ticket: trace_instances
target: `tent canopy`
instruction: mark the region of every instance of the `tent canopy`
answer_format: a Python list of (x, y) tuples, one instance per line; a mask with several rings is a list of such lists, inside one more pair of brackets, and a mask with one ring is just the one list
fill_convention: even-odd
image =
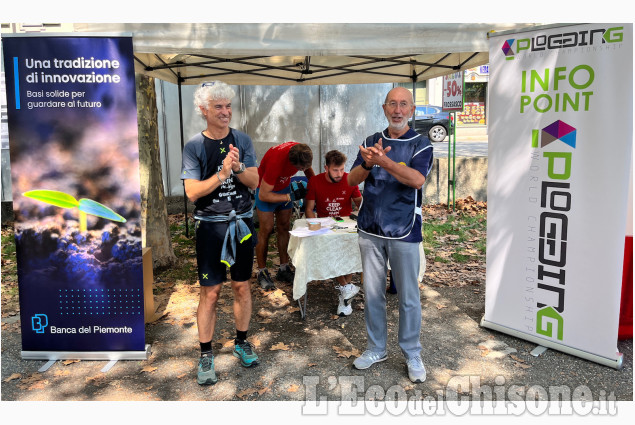
[(74, 24), (75, 30), (81, 32), (132, 33), (136, 71), (157, 78), (177, 84), (198, 84), (204, 81), (221, 80), (229, 84), (244, 85), (306, 85), (388, 83), (421, 81), (489, 63), (488, 33), (529, 28), (534, 24), (494, 24), (482, 23), (450, 24), (261, 24), (229, 23), (207, 24), (159, 23), (105, 24)]

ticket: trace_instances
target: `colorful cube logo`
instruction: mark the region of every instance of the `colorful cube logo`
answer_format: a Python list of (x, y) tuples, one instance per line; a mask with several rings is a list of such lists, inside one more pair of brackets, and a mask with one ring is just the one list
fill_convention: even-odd
[(553, 142), (559, 140), (572, 147), (572, 148), (576, 148), (576, 139), (577, 129), (560, 120), (559, 119), (541, 130), (532, 130), (532, 147), (536, 148), (539, 147), (543, 148)]
[(515, 54), (512, 48), (515, 41), (515, 39), (508, 39), (503, 43), (502, 50), (507, 60), (512, 59), (514, 58), (514, 54)]

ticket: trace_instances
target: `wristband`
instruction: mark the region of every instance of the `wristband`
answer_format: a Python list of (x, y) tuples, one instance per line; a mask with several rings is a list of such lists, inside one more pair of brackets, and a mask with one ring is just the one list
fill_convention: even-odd
[(217, 172), (216, 175), (222, 185), (223, 184), (226, 182), (222, 180), (219, 174), (219, 172)]
[(360, 164), (362, 168), (368, 171), (372, 170), (373, 167), (371, 166), (372, 167), (367, 167), (366, 162), (364, 161)]

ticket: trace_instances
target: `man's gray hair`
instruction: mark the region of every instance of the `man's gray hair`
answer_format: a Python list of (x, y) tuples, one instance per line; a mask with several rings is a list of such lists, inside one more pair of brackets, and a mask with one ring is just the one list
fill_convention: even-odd
[(203, 83), (197, 88), (194, 94), (194, 104), (196, 112), (202, 117), (204, 118), (200, 109), (200, 107), (207, 109), (210, 101), (227, 100), (231, 101), (236, 95), (232, 87), (225, 83), (220, 81), (212, 81)]

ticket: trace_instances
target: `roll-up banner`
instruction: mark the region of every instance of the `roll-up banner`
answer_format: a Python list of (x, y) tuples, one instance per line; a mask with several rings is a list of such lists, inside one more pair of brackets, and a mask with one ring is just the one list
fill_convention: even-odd
[(146, 359), (149, 352), (145, 339), (140, 207), (139, 162), (136, 101), (132, 41), (131, 36), (78, 36), (74, 35), (26, 36), (8, 36), (2, 35), (8, 109), (8, 119), (23, 358), (52, 360), (66, 358), (95, 359)]
[(529, 31), (490, 36), (490, 98), (486, 299), (483, 326), (619, 369), (623, 361), (617, 345), (629, 182), (633, 139), (633, 38), (632, 24), (587, 24), (545, 27)]

